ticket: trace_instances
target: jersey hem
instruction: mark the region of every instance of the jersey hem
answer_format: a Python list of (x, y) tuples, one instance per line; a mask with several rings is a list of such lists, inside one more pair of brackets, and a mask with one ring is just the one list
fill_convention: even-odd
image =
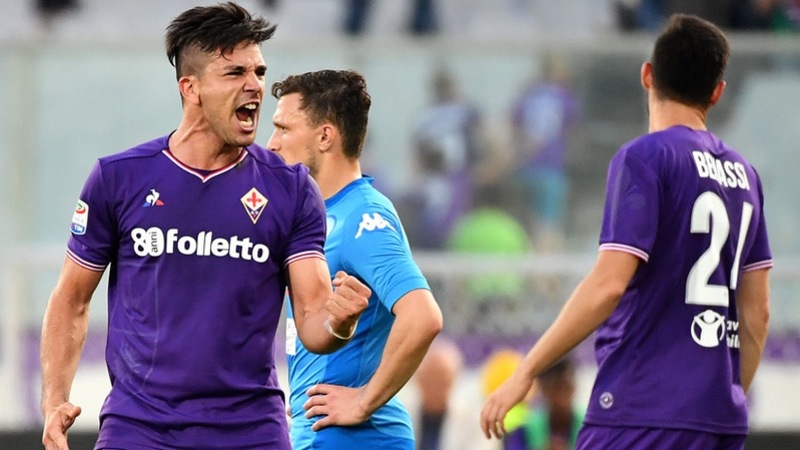
[(748, 426), (730, 426), (707, 424), (691, 422), (685, 422), (677, 420), (662, 421), (658, 420), (635, 420), (635, 421), (615, 419), (611, 420), (598, 419), (587, 414), (584, 419), (584, 423), (594, 425), (613, 427), (633, 427), (656, 428), (683, 430), (690, 430), (718, 434), (726, 434), (747, 435), (749, 430)]

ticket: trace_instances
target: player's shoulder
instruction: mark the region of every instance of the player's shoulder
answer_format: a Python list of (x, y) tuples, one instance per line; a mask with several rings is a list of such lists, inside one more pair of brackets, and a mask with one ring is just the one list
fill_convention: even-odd
[(386, 229), (397, 230), (401, 228), (399, 217), (393, 204), (389, 198), (373, 186), (371, 177), (366, 176), (363, 178), (352, 182), (341, 192), (342, 196), (334, 203), (328, 205), (329, 211), (346, 223), (345, 228), (361, 229), (365, 228), (370, 229)]
[(145, 158), (150, 158), (160, 154), (168, 147), (168, 143), (169, 135), (165, 135), (116, 153), (99, 158), (99, 163), (103, 166), (110, 164)]
[(662, 130), (657, 132), (647, 133), (632, 139), (625, 144), (620, 149), (620, 153), (639, 154), (658, 149), (664, 148), (670, 139)]
[(396, 214), (394, 206), (390, 199), (373, 185), (373, 180), (370, 176), (366, 176), (353, 182), (344, 199), (352, 216), (360, 216), (364, 213), (370, 213), (375, 212), (389, 216), (396, 221)]
[(689, 128), (683, 127), (672, 127), (667, 129), (651, 132), (637, 137), (629, 141), (621, 147), (616, 156), (616, 160), (627, 159), (633, 159), (646, 161), (650, 161), (663, 159), (668, 155), (675, 152), (683, 152), (686, 148), (687, 144), (697, 139), (697, 137)]

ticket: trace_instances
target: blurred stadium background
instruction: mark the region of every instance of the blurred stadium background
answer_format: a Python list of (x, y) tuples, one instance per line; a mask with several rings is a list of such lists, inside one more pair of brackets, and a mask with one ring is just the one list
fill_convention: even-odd
[[(652, 46), (653, 34), (626, 23), (624, 8), (638, 1), (588, 0), (438, 0), (438, 30), (407, 31), (410, 2), (376, 0), (364, 30), (356, 36), (342, 33), (346, 1), (326, 0), (240, 1), (242, 5), (280, 24), (275, 38), (264, 45), (268, 84), (292, 73), (327, 68), (352, 68), (365, 74), (374, 100), (365, 158), (367, 167), (404, 212), (403, 201), (421, 181), (414, 159), (414, 130), (430, 103), (430, 81), (437, 72), (448, 71), (463, 96), (480, 110), (486, 150), (484, 161), (502, 160), (510, 145), (510, 109), (525, 82), (544, 73), (547, 60), (555, 54), (569, 71), (573, 91), (580, 104), (579, 124), (571, 131), (565, 166), (569, 184), (562, 246), (548, 252), (531, 245), (527, 251), (503, 255), (464, 254), (456, 249), (415, 245), (415, 256), (431, 281), (446, 316), (445, 332), (464, 352), (465, 368), (458, 380), (445, 433), (445, 450), (497, 448), (479, 437), (477, 420), (482, 398), (480, 383), (481, 366), (491, 352), (503, 348), (526, 349), (556, 314), (564, 299), (591, 265), (595, 254), (602, 210), (606, 163), (621, 144), (646, 130), (644, 98), (638, 83), (639, 67)], [(74, 0), (75, 8), (45, 13), (33, 7), (47, 1), (3, 0), (0, 6), (0, 152), (0, 382), (0, 449), (35, 448), (40, 432), (38, 346), (42, 315), (62, 262), (71, 213), (85, 177), (96, 158), (170, 132), (180, 120), (180, 101), (161, 41), (166, 23), (186, 8), (211, 2), (144, 0)], [(800, 431), (800, 245), (797, 171), (800, 163), (800, 33), (763, 27), (741, 30), (731, 31), (733, 52), (726, 95), (710, 117), (710, 128), (753, 161), (762, 177), (775, 260), (771, 333), (752, 397), (753, 448), (785, 448)], [(92, 304), (90, 333), (73, 391), (73, 401), (85, 409), (74, 428), (75, 449), (85, 448), (97, 426), (97, 414), (109, 386), (104, 364), (105, 293), (102, 285)], [(574, 351), (580, 364), (577, 402), (585, 404), (595, 367), (590, 341)], [(513, 217), (522, 217), (529, 205), (508, 192), (493, 205)], [(258, 143), (264, 145), (269, 137), (274, 100), (270, 96), (263, 105)], [(418, 396), (411, 384), (401, 394), (413, 412)], [(426, 228), (412, 230), (412, 244), (425, 241)]]

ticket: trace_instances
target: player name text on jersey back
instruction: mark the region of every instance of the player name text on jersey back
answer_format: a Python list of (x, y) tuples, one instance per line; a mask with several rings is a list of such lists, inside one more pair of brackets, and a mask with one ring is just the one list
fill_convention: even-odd
[(692, 152), (698, 174), (702, 178), (709, 178), (717, 181), (718, 183), (727, 188), (738, 188), (750, 190), (750, 184), (746, 174), (745, 168), (742, 163), (718, 159), (709, 153), (696, 150)]

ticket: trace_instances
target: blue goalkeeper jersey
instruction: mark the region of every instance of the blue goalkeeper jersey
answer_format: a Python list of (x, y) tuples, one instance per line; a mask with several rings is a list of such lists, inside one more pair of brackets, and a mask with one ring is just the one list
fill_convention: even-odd
[(313, 354), (304, 347), (297, 336), (290, 304), (288, 310), (286, 349), (289, 368), (290, 401), (292, 421), (290, 434), (295, 450), (312, 449), (349, 449), (358, 448), (414, 449), (414, 438), (410, 416), (402, 403), (395, 397), (375, 412), (367, 422), (353, 427), (329, 427), (317, 432), (312, 431), (311, 427), (316, 418), (306, 419), (303, 404), (309, 399), (306, 393), (313, 385), (322, 383), (353, 387), (366, 385), (379, 365), (387, 339), (394, 321), (393, 306), (404, 295), (416, 289), (429, 289), (429, 285), (412, 258), (407, 239), (392, 202), (372, 186), (372, 178), (365, 177), (352, 182), (325, 202), (327, 213), (327, 237), (325, 245), (326, 257), (332, 277), (340, 270), (357, 277), (370, 287), (372, 292), (368, 307), (361, 316), (353, 339), (343, 348), (332, 354), (324, 355)]

